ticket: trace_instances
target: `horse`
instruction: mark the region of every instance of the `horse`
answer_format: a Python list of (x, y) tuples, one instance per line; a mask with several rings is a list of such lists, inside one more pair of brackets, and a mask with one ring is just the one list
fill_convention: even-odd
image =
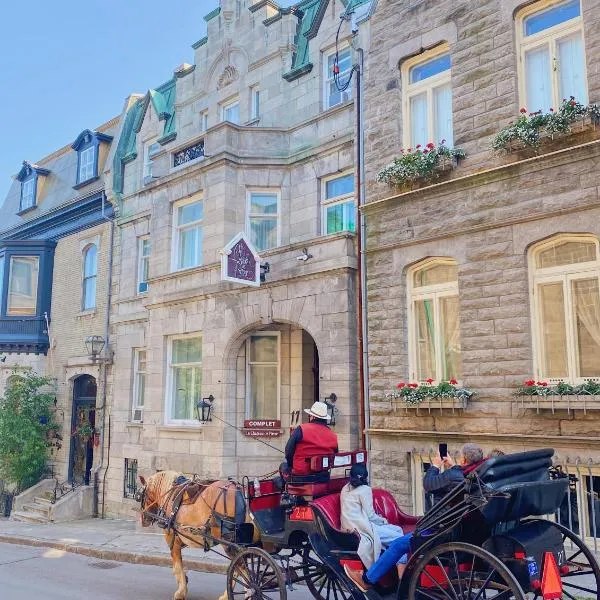
[[(173, 598), (177, 600), (184, 600), (187, 596), (187, 578), (183, 568), (181, 551), (185, 546), (208, 549), (218, 544), (223, 536), (223, 529), (232, 524), (250, 523), (253, 528), (253, 542), (258, 541), (259, 533), (250, 518), (240, 484), (233, 481), (189, 482), (180, 473), (173, 471), (160, 471), (146, 479), (140, 475), (142, 487), (137, 493), (137, 498), (141, 505), (141, 525), (147, 527), (157, 522), (164, 528), (165, 539), (170, 549), (174, 575), (178, 586)], [(231, 560), (235, 554), (235, 547), (224, 544), (225, 553)], [(219, 600), (228, 597), (226, 591)]]

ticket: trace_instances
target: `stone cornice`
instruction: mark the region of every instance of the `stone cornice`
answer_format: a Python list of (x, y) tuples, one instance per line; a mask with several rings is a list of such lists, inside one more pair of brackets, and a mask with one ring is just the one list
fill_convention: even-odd
[(220, 14), (221, 10), (220, 6), (204, 16), (204, 21), (208, 22)]
[(308, 62), (300, 67), (287, 72), (282, 76), (286, 81), (291, 82), (312, 71), (313, 66), (313, 62)]
[(279, 10), (280, 8), (278, 4), (272, 0), (259, 0), (247, 8), (252, 13), (253, 13), (267, 6), (275, 10)]
[(204, 45), (208, 42), (208, 36), (205, 36), (199, 40), (193, 44), (192, 43), (192, 47), (194, 50)]

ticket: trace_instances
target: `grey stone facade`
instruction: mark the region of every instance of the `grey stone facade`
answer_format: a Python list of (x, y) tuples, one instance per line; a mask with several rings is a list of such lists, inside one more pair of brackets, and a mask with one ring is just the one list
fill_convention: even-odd
[[(497, 447), (510, 451), (550, 446), (555, 447), (562, 463), (600, 459), (600, 414), (595, 410), (535, 410), (522, 408), (515, 399), (515, 388), (534, 376), (534, 338), (528, 251), (533, 244), (560, 233), (600, 235), (598, 186), (599, 132), (591, 129), (543, 145), (539, 155), (515, 153), (497, 157), (490, 149), (493, 134), (519, 114), (518, 71), (514, 13), (527, 3), (497, 0), (482, 2), (381, 2), (371, 22), (372, 43), (367, 64), (365, 110), (368, 205), (364, 210), (368, 225), (368, 300), (372, 469), (376, 482), (393, 491), (408, 510), (421, 510), (418, 482), (423, 461), (428, 463), (439, 442), (447, 442), (454, 451), (467, 441), (479, 442), (488, 450)], [(409, 381), (407, 269), (427, 257), (452, 257), (458, 264), (462, 384), (477, 393), (465, 410), (392, 409), (384, 394), (401, 381)], [(451, 174), (432, 185), (400, 193), (376, 181), (377, 172), (399, 154), (403, 139), (402, 62), (445, 41), (450, 49), (455, 146), (463, 148), (468, 156)], [(582, 0), (582, 7), (589, 101), (600, 100), (600, 83), (598, 59), (600, 4), (593, 0)]]

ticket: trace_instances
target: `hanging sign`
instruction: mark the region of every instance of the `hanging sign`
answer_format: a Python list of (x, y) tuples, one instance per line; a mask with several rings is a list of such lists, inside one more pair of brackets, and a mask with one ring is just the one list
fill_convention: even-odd
[(243, 434), (249, 437), (278, 437), (282, 435), (281, 424), (280, 420), (252, 419), (244, 420)]
[(260, 286), (260, 258), (256, 250), (250, 240), (246, 237), (245, 233), (240, 232), (233, 238), (221, 252), (221, 280), (244, 284), (245, 285)]

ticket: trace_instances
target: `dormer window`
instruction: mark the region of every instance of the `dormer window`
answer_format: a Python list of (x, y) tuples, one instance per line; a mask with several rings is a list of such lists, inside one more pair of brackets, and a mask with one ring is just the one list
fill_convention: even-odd
[(78, 153), (77, 174), (77, 180), (73, 188), (78, 189), (98, 179), (100, 170), (99, 163), (102, 153), (102, 143), (109, 143), (114, 139), (110, 136), (97, 132), (88, 130), (84, 130), (71, 146)]
[[(23, 165), (16, 178), (21, 183), (20, 205), (19, 212), (27, 211), (36, 207), (38, 203), (38, 199), (42, 186), (43, 178), (49, 175), (50, 171), (24, 161)], [(38, 180), (41, 175), (42, 181)]]

